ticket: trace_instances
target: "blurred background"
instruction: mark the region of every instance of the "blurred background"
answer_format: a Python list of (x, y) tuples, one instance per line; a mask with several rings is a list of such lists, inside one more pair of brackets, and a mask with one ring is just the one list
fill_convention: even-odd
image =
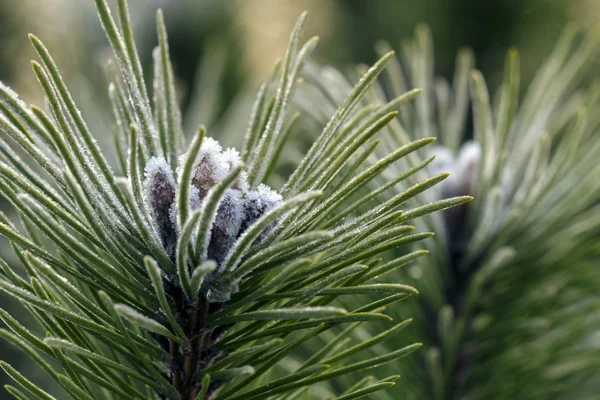
[[(173, 60), (184, 107), (186, 125), (194, 126), (201, 122), (209, 126), (209, 134), (225, 132), (230, 143), (243, 136), (228, 131), (228, 127), (239, 126), (230, 121), (247, 118), (249, 103), (257, 86), (269, 73), (275, 60), (283, 55), (292, 25), (303, 10), (309, 11), (306, 33), (322, 37), (314, 60), (341, 68), (361, 63), (371, 64), (376, 58), (374, 44), (382, 38), (397, 49), (402, 41), (412, 36), (415, 26), (422, 22), (430, 26), (435, 46), (436, 73), (451, 78), (457, 50), (463, 46), (473, 48), (479, 68), (487, 79), (492, 92), (499, 83), (507, 49), (513, 45), (520, 50), (523, 87), (552, 48), (560, 32), (569, 22), (585, 32), (600, 23), (600, 0), (265, 0), (130, 0), (130, 8), (135, 24), (137, 44), (144, 64), (149, 72), (156, 39), (154, 30), (155, 8), (164, 7)], [(93, 0), (0, 0), (0, 80), (17, 91), (26, 102), (42, 105), (41, 91), (31, 71), (29, 60), (36, 58), (27, 38), (27, 33), (34, 33), (43, 40), (52, 53), (86, 118), (101, 140), (109, 141), (112, 122), (107, 96), (105, 68), (110, 52), (96, 15)], [(23, 371), (29, 361), (4, 342), (0, 342), (0, 357)], [(0, 307), (17, 314), (20, 305), (0, 293)], [(0, 250), (7, 261), (14, 260), (9, 248), (3, 240)], [(10, 214), (6, 203), (0, 199), (0, 208)], [(0, 383), (9, 382), (5, 374), (0, 374)], [(39, 368), (32, 368), (31, 377)]]
[[(292, 25), (303, 10), (309, 11), (306, 34), (322, 37), (314, 59), (342, 68), (350, 64), (373, 62), (376, 57), (373, 48), (376, 40), (385, 39), (395, 48), (412, 34), (416, 25), (421, 22), (430, 26), (435, 44), (436, 74), (450, 77), (457, 49), (466, 45), (474, 50), (478, 65), (493, 87), (498, 82), (505, 52), (512, 45), (522, 51), (522, 76), (525, 84), (552, 47), (561, 30), (570, 22), (582, 30), (588, 30), (600, 21), (600, 2), (593, 0), (422, 0), (417, 2), (405, 0), (129, 0), (136, 27), (138, 47), (147, 66), (151, 64), (151, 52), (156, 43), (153, 23), (157, 6), (164, 8), (176, 71), (183, 87), (184, 105), (191, 101), (187, 96), (198, 79), (199, 66), (209, 58), (213, 65), (226, 64), (219, 78), (221, 100), (215, 102), (217, 114), (223, 111), (239, 91), (262, 81), (269, 72), (275, 59), (283, 55)], [(40, 102), (40, 92), (29, 67), (29, 60), (35, 57), (26, 33), (34, 33), (46, 43), (70, 85), (97, 85), (102, 89), (105, 63), (110, 53), (91, 0), (0, 0), (0, 79), (11, 86), (28, 102)], [(106, 90), (95, 90), (92, 98), (80, 98), (80, 102), (104, 100)]]

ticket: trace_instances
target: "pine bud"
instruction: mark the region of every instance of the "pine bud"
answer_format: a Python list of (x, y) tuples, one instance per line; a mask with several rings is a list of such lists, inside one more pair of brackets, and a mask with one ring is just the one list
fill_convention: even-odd
[(176, 185), (172, 170), (164, 158), (152, 157), (148, 162), (145, 168), (144, 197), (150, 211), (153, 222), (163, 246), (165, 250), (170, 257), (174, 256), (177, 239), (177, 232), (171, 218), (171, 210), (176, 194)]

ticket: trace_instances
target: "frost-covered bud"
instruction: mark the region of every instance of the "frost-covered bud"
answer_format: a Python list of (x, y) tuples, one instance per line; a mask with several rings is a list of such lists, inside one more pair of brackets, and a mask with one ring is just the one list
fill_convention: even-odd
[[(222, 152), (222, 161), (228, 165), (228, 171), (240, 164), (242, 162), (238, 151), (232, 148), (229, 148)], [(242, 171), (239, 177), (236, 181), (232, 186), (233, 189), (239, 190), (243, 193), (247, 192), (248, 190), (247, 174), (246, 171)]]
[(236, 239), (241, 226), (243, 216), (242, 195), (238, 190), (228, 189), (225, 193), (223, 198), (219, 206), (215, 220), (212, 226), (210, 241), (208, 248), (207, 258), (216, 261), (219, 266), (222, 263), (231, 247)]
[[(216, 218), (212, 228), (207, 258), (214, 260), (220, 265), (226, 260), (230, 250), (236, 239), (263, 215), (282, 201), (281, 195), (266, 185), (262, 184), (255, 190), (251, 190), (244, 193), (233, 187), (227, 190), (218, 210)], [(205, 292), (209, 302), (225, 302), (229, 300), (232, 294), (238, 290), (236, 282), (213, 280), (215, 274), (207, 277), (201, 290)], [(257, 240), (262, 239), (268, 234), (275, 222), (261, 233)]]
[[(235, 283), (215, 280), (228, 257), (236, 240), (263, 215), (282, 201), (282, 197), (268, 186), (261, 184), (254, 190), (248, 190), (247, 175), (242, 172), (234, 182), (226, 189), (221, 197), (211, 227), (202, 235), (204, 254), (199, 255), (202, 259), (215, 261), (219, 268), (206, 276), (199, 291), (209, 294), (210, 301), (225, 302), (236, 288)], [(154, 224), (167, 253), (171, 258), (175, 257), (179, 232), (177, 186), (173, 171), (164, 158), (153, 157), (146, 166), (146, 178), (144, 184), (144, 196)], [(219, 143), (211, 138), (205, 138), (194, 161), (191, 176), (191, 184), (188, 191), (190, 209), (195, 210), (201, 207), (211, 189), (225, 178), (230, 171), (242, 163), (239, 153), (234, 149), (223, 150)], [(181, 176), (183, 167), (187, 154), (179, 156), (179, 165), (176, 175)], [(273, 227), (267, 227), (257, 239), (262, 239)]]
[[(478, 176), (478, 171), (481, 160), (481, 145), (473, 140), (463, 143), (451, 169), (447, 170), (451, 175), (441, 183), (441, 198), (448, 198), (458, 196), (475, 194)], [(463, 253), (465, 244), (464, 233), (464, 222), (469, 211), (470, 203), (467, 203), (451, 208), (444, 211), (444, 215), (449, 232), (452, 239), (451, 251), (454, 253)]]
[(171, 209), (175, 199), (176, 193), (176, 185), (172, 170), (164, 158), (152, 157), (145, 166), (144, 197), (151, 214), (152, 220), (157, 231), (162, 244), (168, 255), (172, 257), (174, 255), (177, 239), (177, 232), (171, 218)]
[(481, 148), (478, 142), (472, 141), (468, 141), (463, 144), (456, 158), (448, 148), (441, 146), (437, 146), (430, 152), (437, 155), (434, 161), (429, 165), (429, 169), (432, 174), (437, 174), (445, 172), (449, 172), (450, 176), (439, 185), (439, 198), (446, 198), (463, 195), (473, 195), (476, 189), (477, 179), (477, 169), (478, 171), (481, 155)]
[[(282, 201), (281, 195), (266, 185), (262, 184), (258, 186), (257, 190), (247, 192), (243, 202), (243, 219), (239, 233), (240, 235), (264, 214)], [(269, 228), (263, 232), (260, 238), (264, 237), (264, 235), (268, 234)]]
[(481, 158), (481, 147), (479, 143), (474, 141), (468, 141), (463, 144), (460, 150), (457, 162), (456, 171), (456, 175), (460, 180), (460, 184), (458, 187), (458, 195), (471, 195), (475, 193), (478, 175), (477, 174)]
[(194, 169), (192, 176), (192, 185), (197, 189), (201, 199), (205, 197), (208, 190), (224, 177), (229, 169), (229, 165), (223, 160), (222, 149), (220, 144), (215, 140), (211, 138), (205, 138), (201, 146), (198, 157), (198, 163)]
[(440, 145), (431, 146), (429, 150), (427, 155), (430, 156), (435, 155), (435, 159), (430, 163), (428, 167), (432, 174), (436, 175), (442, 173), (446, 172), (450, 172), (454, 170), (456, 165), (456, 160), (454, 155), (452, 151), (446, 147)]
[[(221, 264), (238, 235), (243, 215), (243, 194), (248, 188), (246, 174), (242, 173), (233, 185), (225, 193), (218, 208), (214, 223), (211, 228), (210, 243), (209, 241), (206, 257)], [(234, 167), (241, 164), (241, 159), (238, 152), (234, 149), (230, 148), (223, 151), (219, 143), (211, 138), (206, 138), (203, 142), (198, 155), (198, 163), (194, 170), (192, 178), (192, 187), (190, 191), (190, 202), (192, 210), (198, 208), (210, 189), (221, 180)]]

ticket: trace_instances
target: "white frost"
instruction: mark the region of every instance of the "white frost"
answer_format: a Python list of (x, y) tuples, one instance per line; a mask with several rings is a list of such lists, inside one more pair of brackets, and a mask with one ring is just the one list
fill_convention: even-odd
[[(222, 154), (222, 158), (224, 162), (228, 164), (228, 171), (242, 163), (239, 152), (233, 148), (227, 148)], [(235, 185), (238, 190), (245, 192), (248, 190), (247, 173), (244, 171), (242, 171)]]
[(267, 185), (261, 183), (257, 188), (258, 196), (258, 200), (266, 202), (271, 204), (269, 208), (282, 201), (282, 196), (276, 191), (272, 189)]
[(242, 197), (239, 191), (231, 189), (227, 189), (219, 206), (218, 213), (218, 218), (219, 227), (230, 236), (234, 237), (238, 234), (243, 216), (242, 205)]
[(143, 186), (144, 196), (145, 200), (162, 243), (167, 253), (171, 255), (174, 251), (174, 247), (177, 239), (177, 233), (176, 224), (173, 223), (173, 207), (176, 191), (176, 185), (172, 170), (166, 160), (162, 157), (152, 157), (147, 163), (145, 167), (145, 178)]
[(437, 146), (431, 150), (431, 154), (436, 154), (436, 157), (429, 166), (429, 171), (435, 175), (445, 172), (449, 172), (450, 176), (438, 186), (441, 193), (437, 193), (439, 198), (445, 198), (460, 195), (473, 194), (475, 190), (477, 182), (477, 173), (479, 166), (481, 155), (481, 148), (480, 144), (474, 141), (467, 141), (461, 147), (456, 157), (448, 148), (441, 146)]
[(174, 183), (173, 173), (169, 165), (166, 160), (162, 157), (151, 157), (148, 161), (145, 167), (144, 174), (145, 172), (145, 178), (147, 179), (156, 175), (156, 173), (160, 173), (165, 174), (165, 176)]

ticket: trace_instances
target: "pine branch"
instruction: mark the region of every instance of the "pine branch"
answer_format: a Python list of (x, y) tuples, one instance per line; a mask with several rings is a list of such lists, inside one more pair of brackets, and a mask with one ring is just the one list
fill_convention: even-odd
[[(383, 312), (385, 307), (418, 293), (414, 287), (394, 281), (374, 281), (428, 252), (421, 251), (378, 265), (383, 252), (427, 240), (433, 233), (414, 233), (410, 220), (472, 200), (468, 195), (422, 205), (404, 213), (399, 207), (444, 181), (446, 174), (423, 180), (372, 210), (354, 213), (348, 222), (336, 217), (343, 202), (356, 201), (360, 210), (371, 198), (356, 195), (433, 139), (427, 138), (405, 142), (387, 156), (378, 156), (373, 136), (394, 140), (387, 131), (396, 119), (398, 109), (418, 95), (419, 89), (405, 93), (381, 107), (365, 121), (350, 119), (394, 54), (385, 54), (352, 89), (279, 193), (267, 185), (267, 180), (278, 173), (277, 165), (299, 115), (286, 121), (299, 77), (318, 40), (314, 37), (302, 45), (300, 40), (306, 15), (301, 16), (291, 35), (288, 52), (258, 93), (241, 155), (234, 149), (225, 149), (200, 126), (190, 144), (186, 147), (162, 11), (157, 14), (158, 46), (154, 54), (152, 103), (134, 42), (126, 0), (118, 0), (118, 22), (104, 0), (95, 0), (99, 18), (116, 58), (109, 66), (109, 94), (115, 119), (114, 140), (123, 176), (115, 174), (95, 140), (93, 131), (86, 123), (47, 48), (36, 36), (29, 37), (41, 61), (32, 63), (34, 72), (49, 102), (49, 111), (25, 106), (10, 89), (0, 86), (0, 127), (13, 142), (0, 142), (0, 188), (25, 223), (24, 234), (5, 217), (0, 224), (0, 233), (10, 241), (24, 267), (25, 279), (0, 261), (0, 288), (22, 302), (48, 335), (40, 339), (3, 310), (0, 315), (12, 332), (1, 330), (0, 335), (27, 353), (75, 399), (123, 398), (132, 399), (160, 398), (189, 400), (292, 397), (318, 385), (403, 358), (420, 347), (419, 343), (395, 346), (394, 352), (357, 361), (352, 358), (398, 334), (411, 320), (390, 325), (391, 318)], [(392, 387), (397, 375), (360, 387), (350, 385), (340, 399), (359, 398)], [(39, 398), (54, 398), (5, 362), (1, 367), (23, 388)], [(309, 358), (304, 355), (314, 340), (342, 330), (344, 337)], [(362, 325), (382, 332), (371, 339), (344, 349), (342, 344), (360, 339), (355, 330)], [(45, 172), (39, 177), (9, 146), (20, 148)], [(280, 371), (294, 367), (303, 356), (304, 366), (283, 377)], [(403, 174), (405, 180), (423, 170), (424, 163)], [(26, 397), (19, 389), (9, 386), (6, 390), (17, 399)], [(349, 297), (363, 300), (358, 305), (339, 307)]]
[[(599, 49), (600, 33), (597, 29), (579, 40), (569, 27), (520, 99), (519, 55), (515, 49), (508, 50), (502, 83), (496, 95), (490, 96), (483, 74), (475, 70), (472, 52), (465, 48), (457, 55), (455, 75), (451, 83), (434, 76), (432, 41), (427, 27), (419, 26), (412, 41), (403, 42), (403, 62), (391, 58), (385, 72), (342, 129), (352, 131), (380, 113), (393, 98), (416, 86), (424, 93), (400, 108), (398, 116), (383, 129), (390, 133), (372, 153), (381, 158), (408, 141), (435, 136), (438, 144), (408, 155), (358, 190), (359, 201), (341, 201), (340, 208), (349, 207), (323, 225), (323, 229), (358, 214), (378, 210), (397, 196), (403, 196), (429, 174), (452, 173), (436, 187), (407, 200), (408, 207), (419, 209), (422, 205), (453, 196), (474, 195), (475, 201), (435, 214), (425, 215), (414, 226), (437, 234), (424, 244), (432, 256), (415, 259), (414, 265), (400, 269), (391, 278), (419, 287), (420, 307), (396, 307), (389, 313), (394, 316), (414, 315), (414, 339), (424, 337), (427, 349), (398, 366), (404, 377), (406, 397), (441, 399), (576, 398), (598, 392), (598, 369), (584, 353), (597, 354), (598, 312), (591, 304), (597, 304), (600, 282), (592, 266), (597, 261), (597, 240), (599, 232), (600, 172), (596, 158), (600, 149), (599, 86), (596, 82), (586, 88), (586, 72)], [(307, 82), (296, 103), (324, 127), (328, 124), (311, 106), (318, 92), (327, 94), (323, 98), (335, 99), (340, 87), (351, 90), (347, 80), (339, 79), (335, 92), (322, 81), (333, 73), (312, 63), (306, 68)], [(381, 43), (376, 47), (381, 57), (389, 53), (391, 46)], [(473, 132), (467, 128), (471, 105)], [(397, 216), (401, 222), (414, 211)], [(354, 304), (347, 298), (343, 306)]]

